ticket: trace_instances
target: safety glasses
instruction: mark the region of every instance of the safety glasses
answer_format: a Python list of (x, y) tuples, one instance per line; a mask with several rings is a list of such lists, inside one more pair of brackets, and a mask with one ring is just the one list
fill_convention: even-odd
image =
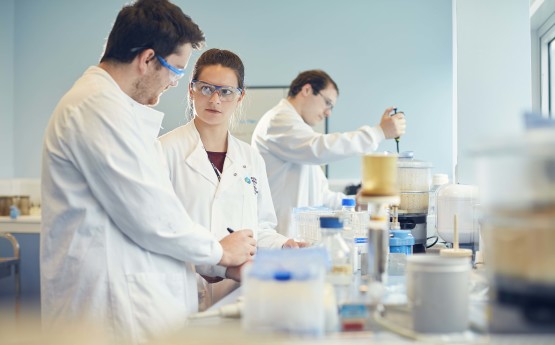
[(209, 97), (216, 93), (219, 95), (221, 101), (229, 102), (237, 100), (241, 96), (242, 92), (242, 88), (236, 88), (228, 86), (219, 86), (208, 83), (198, 80), (191, 80), (191, 86), (192, 90), (197, 93)]
[(156, 57), (160, 63), (161, 65), (165, 67), (171, 71), (170, 79), (172, 83), (175, 83), (185, 75), (185, 69), (181, 69), (173, 66), (168, 63), (165, 59), (158, 55), (156, 55)]

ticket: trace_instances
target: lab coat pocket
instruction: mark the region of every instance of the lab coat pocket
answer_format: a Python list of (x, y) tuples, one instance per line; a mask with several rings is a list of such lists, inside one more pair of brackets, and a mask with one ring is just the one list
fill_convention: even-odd
[(187, 294), (184, 274), (144, 273), (128, 274), (127, 280), (130, 302), (132, 327), (137, 330), (138, 339), (148, 340), (157, 335), (161, 332), (165, 332), (177, 329), (185, 324), (187, 316)]

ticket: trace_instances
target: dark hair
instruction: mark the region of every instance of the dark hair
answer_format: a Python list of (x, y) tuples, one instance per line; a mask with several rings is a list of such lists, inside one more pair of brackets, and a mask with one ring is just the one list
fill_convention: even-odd
[(124, 6), (119, 13), (109, 35), (101, 61), (111, 61), (129, 63), (142, 51), (149, 48), (154, 50), (159, 56), (166, 57), (176, 52), (179, 46), (190, 43), (194, 49), (200, 49), (203, 45), (205, 40), (204, 35), (198, 26), (189, 16), (185, 15), (179, 7), (166, 0), (139, 0), (131, 5)]
[(244, 66), (239, 56), (230, 51), (213, 48), (206, 51), (201, 55), (195, 64), (192, 75), (193, 80), (197, 79), (205, 67), (215, 65), (220, 65), (229, 68), (234, 71), (238, 81), (238, 87), (244, 90)]
[(300, 73), (292, 82), (289, 88), (288, 97), (295, 97), (301, 90), (304, 85), (310, 84), (313, 90), (314, 95), (318, 94), (321, 90), (326, 88), (331, 83), (339, 95), (339, 91), (337, 85), (329, 75), (325, 72), (321, 70), (309, 70)]
[[(218, 65), (229, 68), (234, 71), (238, 81), (238, 88), (244, 89), (244, 66), (239, 56), (230, 51), (213, 48), (206, 51), (199, 57), (194, 66), (192, 76), (192, 80), (198, 79), (204, 68), (209, 66)], [(191, 120), (194, 117), (193, 100), (189, 97), (189, 106), (188, 115)], [(237, 124), (241, 115), (241, 110), (233, 117), (236, 118), (236, 122), (231, 122), (230, 126), (232, 127)]]

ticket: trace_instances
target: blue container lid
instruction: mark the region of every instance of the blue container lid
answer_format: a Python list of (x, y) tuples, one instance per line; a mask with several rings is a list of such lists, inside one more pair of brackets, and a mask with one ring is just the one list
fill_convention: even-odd
[(286, 281), (290, 280), (292, 276), (291, 272), (287, 271), (278, 271), (274, 273), (274, 279), (280, 281)]
[(415, 240), (410, 230), (390, 230), (390, 234), (394, 235), (392, 236), (394, 237), (390, 237), (389, 242), (389, 246), (402, 246), (413, 245), (415, 244)]
[(356, 200), (352, 198), (343, 198), (342, 201), (342, 206), (356, 206)]
[(320, 228), (342, 229), (343, 225), (342, 221), (337, 217), (320, 217)]

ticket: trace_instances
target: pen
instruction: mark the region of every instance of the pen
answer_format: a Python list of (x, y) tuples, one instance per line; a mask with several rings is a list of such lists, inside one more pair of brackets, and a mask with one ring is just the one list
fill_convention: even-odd
[(230, 234), (234, 232), (234, 230), (228, 227), (227, 226), (227, 230)]

